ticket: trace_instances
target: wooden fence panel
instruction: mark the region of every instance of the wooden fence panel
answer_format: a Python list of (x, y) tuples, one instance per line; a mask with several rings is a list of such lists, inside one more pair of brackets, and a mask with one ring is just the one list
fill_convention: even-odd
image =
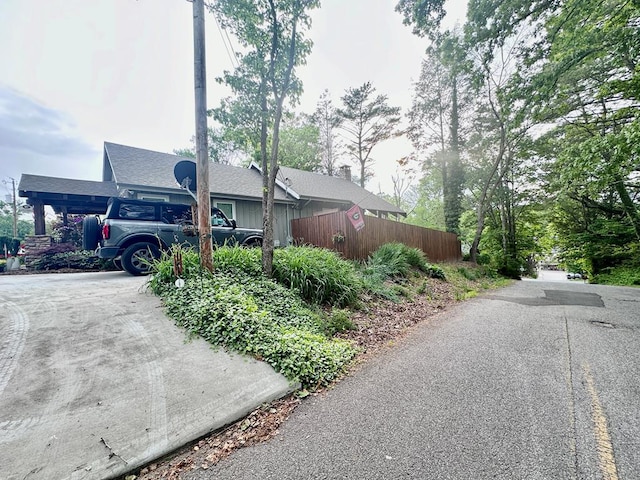
[[(291, 220), (292, 234), (296, 243), (309, 244), (338, 251), (346, 258), (364, 260), (380, 246), (386, 243), (399, 242), (422, 250), (427, 256), (430, 261), (456, 261), (461, 259), (461, 245), (456, 235), (449, 233), (365, 215), (365, 227), (359, 231), (354, 230), (344, 211), (334, 213)], [(342, 233), (344, 237), (344, 241), (340, 243), (333, 243), (333, 235)]]

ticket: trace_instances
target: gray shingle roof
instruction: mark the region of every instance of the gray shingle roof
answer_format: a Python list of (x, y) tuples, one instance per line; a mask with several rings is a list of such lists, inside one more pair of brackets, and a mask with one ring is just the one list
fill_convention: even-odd
[(389, 202), (348, 180), (338, 177), (333, 177), (286, 167), (280, 167), (279, 178), (283, 181), (288, 178), (292, 189), (302, 197), (310, 199), (337, 201), (356, 204), (370, 211), (380, 211), (395, 214), (405, 215), (405, 212)]
[(44, 176), (28, 174), (22, 174), (19, 184), (18, 190), (21, 192), (40, 192), (58, 194), (69, 194), (106, 197), (117, 196), (118, 192), (115, 183), (111, 182), (103, 182), (79, 180)]
[[(111, 166), (116, 183), (121, 187), (126, 186), (143, 186), (179, 190), (173, 171), (175, 164), (182, 160), (194, 160), (175, 155), (105, 142), (105, 153)], [(262, 178), (256, 171), (239, 167), (214, 163), (209, 163), (209, 181), (210, 191), (217, 196), (258, 199), (262, 199)], [(276, 191), (275, 199), (280, 200), (285, 200), (284, 192)]]
[[(182, 160), (194, 160), (175, 155), (106, 142), (104, 146), (106, 163), (111, 166), (115, 182), (121, 187), (131, 187), (140, 186), (165, 189), (180, 190), (172, 171), (176, 163)], [(277, 178), (283, 182), (287, 177), (291, 183), (290, 189), (304, 199), (352, 204), (356, 204), (363, 208), (374, 212), (378, 211), (406, 215), (403, 211), (385, 200), (351, 182), (341, 178), (327, 176), (282, 166)], [(218, 197), (262, 199), (262, 177), (256, 169), (209, 163), (209, 183), (211, 192)], [(275, 191), (276, 200), (291, 199), (291, 195), (287, 197), (283, 188)]]

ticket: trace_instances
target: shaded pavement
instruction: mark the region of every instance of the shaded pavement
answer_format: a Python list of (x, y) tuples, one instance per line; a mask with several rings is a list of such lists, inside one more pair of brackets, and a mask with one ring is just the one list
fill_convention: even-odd
[(132, 470), (205, 434), (231, 423), (263, 403), (282, 396), (291, 389), (286, 379), (264, 363), (214, 350), (203, 340), (186, 341), (184, 332), (163, 314), (158, 298), (144, 290), (144, 279), (119, 272), (0, 276), (0, 478), (4, 480), (47, 480), (111, 478)]

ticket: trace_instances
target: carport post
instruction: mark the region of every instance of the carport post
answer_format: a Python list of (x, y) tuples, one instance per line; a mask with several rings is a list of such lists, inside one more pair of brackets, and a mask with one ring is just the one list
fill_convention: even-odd
[(34, 231), (35, 235), (46, 235), (45, 220), (45, 216), (44, 205), (42, 201), (36, 200), (32, 200), (31, 204), (33, 205), (34, 220), (35, 226)]

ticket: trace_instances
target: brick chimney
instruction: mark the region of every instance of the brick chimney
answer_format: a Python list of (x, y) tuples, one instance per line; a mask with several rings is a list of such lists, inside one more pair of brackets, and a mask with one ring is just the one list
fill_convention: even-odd
[(351, 171), (351, 167), (348, 165), (342, 165), (340, 168), (341, 176), (347, 180), (352, 181)]

